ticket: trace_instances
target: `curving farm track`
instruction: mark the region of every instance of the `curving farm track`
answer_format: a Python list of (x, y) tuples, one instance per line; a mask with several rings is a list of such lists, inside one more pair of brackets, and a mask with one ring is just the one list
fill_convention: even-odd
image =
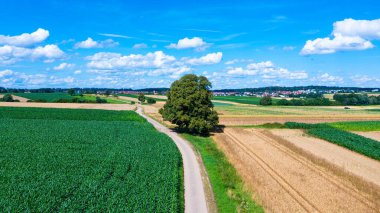
[(182, 139), (179, 135), (158, 122), (147, 116), (143, 113), (141, 107), (137, 108), (137, 113), (138, 113), (154, 126), (157, 130), (166, 134), (174, 141), (180, 151), (182, 155), (184, 170), (184, 177), (185, 199), (185, 213), (203, 213), (208, 212), (206, 197), (201, 172), (201, 168), (197, 160), (195, 153), (186, 140)]

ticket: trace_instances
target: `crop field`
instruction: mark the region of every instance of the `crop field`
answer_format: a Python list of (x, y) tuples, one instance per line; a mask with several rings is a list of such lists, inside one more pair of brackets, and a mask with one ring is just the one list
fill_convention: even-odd
[[(108, 96), (110, 97), (102, 96), (98, 96), (101, 98), (107, 100), (107, 103), (114, 104), (130, 104), (131, 102), (132, 101), (119, 99), (116, 97)], [(80, 97), (82, 96), (73, 96), (75, 97), (86, 100), (93, 101), (95, 102), (96, 100), (96, 95), (83, 95), (85, 96)]]
[(32, 100), (44, 100), (47, 102), (53, 102), (59, 99), (70, 99), (73, 97), (66, 93), (14, 93), (14, 95)]
[(283, 123), (291, 121), (294, 122), (315, 123), (328, 122), (351, 121), (365, 121), (380, 120), (380, 106), (367, 106), (353, 107), (349, 110), (344, 109), (344, 107), (331, 106), (327, 107), (303, 106), (298, 107), (292, 106), (265, 106), (243, 105), (233, 105), (231, 106), (215, 106), (215, 108), (219, 114), (221, 124), (230, 126), (237, 125), (253, 125), (278, 122), (279, 123)]
[(380, 131), (380, 121), (356, 121), (354, 122), (341, 122), (333, 123), (329, 124), (329, 125), (334, 127), (340, 129), (348, 131), (361, 131), (365, 132), (370, 131)]
[[(249, 188), (257, 194), (265, 210), (269, 212), (376, 212), (379, 204), (378, 190), (380, 185), (376, 187), (368, 183), (380, 183), (379, 173), (380, 162), (361, 155), (317, 138), (306, 136), (303, 131), (291, 129), (275, 129), (282, 134), (281, 138), (267, 129), (248, 128), (250, 129), (226, 127), (223, 133), (217, 133), (213, 137), (218, 147), (222, 150)], [(357, 179), (353, 178), (353, 174), (358, 175)]]
[[(259, 105), (261, 99), (260, 97), (256, 97), (240, 96), (215, 96), (214, 95), (213, 100), (226, 101), (238, 103), (244, 104), (248, 104)], [(276, 99), (271, 100), (275, 103), (279, 100)]]
[(182, 162), (180, 153), (173, 142), (165, 135), (156, 131), (147, 121), (132, 111), (119, 111), (67, 109), (11, 108), (1, 107), (0, 112), (0, 145), (1, 149), (0, 160), (0, 209), (5, 212), (64, 212), (93, 211), (108, 212), (112, 211), (129, 212), (183, 212), (182, 183)]
[(286, 127), (296, 129), (306, 129), (308, 134), (309, 134), (333, 143), (351, 150), (360, 153), (376, 160), (380, 160), (380, 143), (372, 139), (368, 138), (349, 132), (332, 127), (327, 124), (312, 124), (294, 123), (290, 122), (285, 124)]
[[(167, 100), (165, 96), (162, 97), (157, 95), (144, 95), (147, 97), (152, 98), (157, 101), (165, 101)], [(120, 96), (128, 97), (132, 98), (136, 98), (137, 100), (138, 96), (137, 94), (117, 94)]]

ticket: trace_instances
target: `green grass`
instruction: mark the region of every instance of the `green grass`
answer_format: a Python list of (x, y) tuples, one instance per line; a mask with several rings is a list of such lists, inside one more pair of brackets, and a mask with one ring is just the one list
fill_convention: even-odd
[[(213, 100), (228, 101), (238, 103), (246, 104), (250, 104), (259, 105), (261, 98), (259, 97), (240, 96), (239, 96), (215, 96), (214, 95)], [(272, 99), (273, 104), (278, 102), (278, 99)]]
[(356, 121), (354, 122), (341, 122), (333, 123), (329, 124), (329, 125), (342, 130), (351, 131), (380, 131), (380, 121)]
[(380, 160), (380, 143), (372, 139), (368, 138), (349, 132), (336, 128), (325, 123), (319, 124), (307, 124), (290, 122), (284, 124), (287, 128), (306, 129), (308, 134), (312, 135), (316, 137), (320, 138), (351, 150), (362, 154), (376, 160)]
[(14, 95), (26, 98), (32, 100), (44, 100), (47, 102), (53, 102), (59, 99), (70, 99), (73, 97), (66, 93), (13, 93)]
[(0, 209), (4, 212), (155, 212), (183, 212), (183, 192), (181, 179), (182, 173), (182, 162), (180, 153), (174, 143), (165, 135), (156, 131), (147, 121), (131, 111), (82, 110), (64, 109), (10, 108), (0, 108)]
[[(107, 100), (107, 103), (112, 104), (130, 104), (131, 102), (132, 101), (118, 99), (115, 97), (110, 97), (112, 96), (107, 97), (103, 96), (98, 96), (101, 98)], [(84, 95), (82, 96), (75, 96), (75, 97), (86, 100), (93, 101), (95, 102), (96, 100), (96, 96), (92, 95)]]
[(200, 153), (210, 179), (219, 212), (223, 213), (224, 212), (228, 213), (233, 212), (264, 212), (263, 208), (253, 201), (250, 194), (244, 189), (242, 181), (235, 169), (227, 160), (224, 154), (216, 146), (216, 145), (210, 137), (203, 137), (184, 134), (183, 137), (192, 143), (194, 146)]
[[(140, 95), (134, 94), (118, 94), (119, 96), (123, 96), (127, 97), (134, 98), (138, 99), (138, 96)], [(166, 102), (167, 100), (168, 99), (160, 98), (156, 98), (145, 96), (146, 100), (147, 98), (151, 98), (157, 101), (162, 101)]]
[(233, 104), (219, 102), (213, 101), (212, 102), (215, 107), (231, 106), (233, 106)]
[(286, 128), (284, 124), (278, 123), (264, 123), (266, 124), (254, 125), (240, 125), (228, 126), (230, 127), (247, 128), (254, 128), (271, 129), (281, 129)]

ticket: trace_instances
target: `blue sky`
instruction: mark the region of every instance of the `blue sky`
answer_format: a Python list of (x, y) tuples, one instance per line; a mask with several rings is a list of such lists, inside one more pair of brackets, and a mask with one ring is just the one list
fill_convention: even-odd
[(167, 87), (176, 79), (185, 74), (192, 73), (205, 75), (212, 81), (214, 88), (236, 88), (269, 86), (324, 85), (371, 87), (379, 87), (380, 81), (380, 3), (376, 1), (294, 1), (200, 1), (124, 1), (118, 0), (68, 1), (10, 1), (0, 0), (0, 86), (22, 88), (57, 87), (92, 87), (125, 88)]

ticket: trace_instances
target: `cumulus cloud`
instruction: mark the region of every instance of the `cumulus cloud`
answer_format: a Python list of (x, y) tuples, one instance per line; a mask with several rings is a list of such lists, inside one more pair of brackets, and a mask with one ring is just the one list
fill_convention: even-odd
[(35, 46), (36, 44), (41, 42), (45, 40), (49, 35), (49, 31), (39, 28), (38, 30), (32, 33), (24, 33), (20, 35), (14, 36), (8, 36), (0, 35), (0, 45), (4, 45), (0, 47), (0, 65), (8, 65), (13, 64), (21, 60), (26, 59), (36, 60), (37, 59), (43, 59), (46, 61), (53, 61), (64, 56), (64, 52), (56, 45), (50, 44), (43, 46)]
[(343, 83), (343, 78), (338, 76), (334, 76), (327, 73), (322, 73), (324, 74), (321, 74), (315, 78), (313, 79), (316, 81), (326, 84), (326, 83), (339, 84)]
[(132, 47), (135, 49), (144, 49), (148, 47), (147, 44), (143, 43), (138, 43), (140, 44), (136, 44)]
[(181, 39), (176, 43), (171, 43), (171, 44), (167, 46), (167, 48), (172, 49), (188, 49), (192, 48), (198, 50), (198, 51), (202, 51), (209, 47), (209, 44), (204, 41), (203, 40), (203, 39), (199, 37), (187, 38), (188, 37)]
[(216, 64), (221, 62), (223, 54), (221, 53), (223, 52), (218, 52), (216, 53), (210, 53), (206, 55), (199, 58), (189, 58), (191, 59), (184, 58), (183, 61), (184, 61), (188, 64), (193, 65), (203, 65)]
[(77, 70), (73, 72), (75, 73), (73, 74), (77, 75), (82, 73), (82, 71), (81, 70)]
[(60, 65), (54, 67), (53, 69), (56, 70), (62, 70), (74, 67), (75, 65), (74, 64), (66, 63), (63, 63), (59, 64)]
[(288, 69), (275, 66), (272, 61), (264, 61), (266, 62), (252, 63), (248, 64), (245, 68), (241, 67), (231, 68), (227, 71), (228, 74), (233, 75), (243, 75), (241, 76), (249, 75), (253, 76), (254, 75), (258, 75), (265, 79), (271, 79), (278, 78), (294, 80), (306, 79), (308, 76), (307, 72), (303, 71), (289, 71)]
[(37, 43), (39, 43), (45, 40), (49, 37), (49, 31), (48, 31), (44, 29), (40, 28), (35, 31), (36, 32), (30, 33), (24, 33), (20, 35), (14, 36), (10, 36), (0, 35), (0, 44), (4, 45), (19, 46), (28, 46), (33, 45)]
[(100, 52), (86, 58), (86, 59), (91, 61), (86, 65), (90, 68), (95, 69), (120, 69), (143, 68), (159, 68), (169, 64), (177, 59), (173, 56), (167, 55), (161, 51), (157, 51), (152, 53), (147, 53), (146, 55), (138, 54), (122, 55), (118, 53)]
[(119, 43), (112, 40), (113, 39), (109, 39), (102, 41), (96, 41), (94, 40), (90, 37), (88, 37), (87, 40), (82, 41), (75, 44), (75, 48), (79, 49), (80, 48), (86, 49), (97, 48), (102, 48), (113, 47), (119, 45)]
[(176, 78), (185, 73), (190, 72), (194, 69), (193, 66), (208, 65), (216, 64), (220, 62), (222, 58), (222, 53), (220, 52), (207, 54), (198, 58), (188, 58), (184, 57), (180, 59), (176, 59), (174, 56), (166, 54), (162, 51), (156, 51), (154, 52), (150, 52), (146, 54), (137, 54), (123, 55), (118, 53), (102, 52), (86, 57), (88, 61), (87, 66), (89, 69), (87, 72), (102, 74), (100, 73), (123, 73), (128, 72), (129, 75), (141, 75), (154, 76), (165, 75), (171, 78)]
[(372, 20), (364, 20), (344, 19), (346, 20), (335, 22), (334, 25), (334, 29), (332, 34), (332, 38), (328, 37), (324, 38), (318, 38), (314, 40), (308, 40), (305, 45), (301, 51), (301, 55), (322, 54), (329, 54), (334, 53), (340, 51), (345, 51), (364, 50), (374, 48), (374, 46), (371, 42), (371, 40), (376, 40), (380, 39), (380, 19)]
[(6, 76), (9, 76), (13, 74), (13, 71), (8, 69), (5, 70), (1, 71), (0, 72), (0, 78), (2, 78)]
[(350, 79), (354, 82), (358, 84), (361, 84), (373, 82), (378, 83), (380, 82), (380, 78), (375, 77), (371, 77), (367, 75), (353, 75), (355, 76), (351, 76)]
[(334, 25), (334, 29), (333, 34), (340, 34), (346, 36), (353, 37), (357, 36), (369, 40), (380, 39), (380, 19), (372, 20), (364, 20), (344, 19), (346, 20), (335, 22)]
[(39, 46), (35, 48), (29, 48), (19, 47), (6, 45), (4, 46), (0, 46), (0, 64), (6, 65), (13, 64), (23, 59), (27, 59), (28, 58), (33, 60), (42, 58), (45, 59), (52, 60), (60, 58), (64, 56), (64, 52), (56, 45), (51, 45)]

